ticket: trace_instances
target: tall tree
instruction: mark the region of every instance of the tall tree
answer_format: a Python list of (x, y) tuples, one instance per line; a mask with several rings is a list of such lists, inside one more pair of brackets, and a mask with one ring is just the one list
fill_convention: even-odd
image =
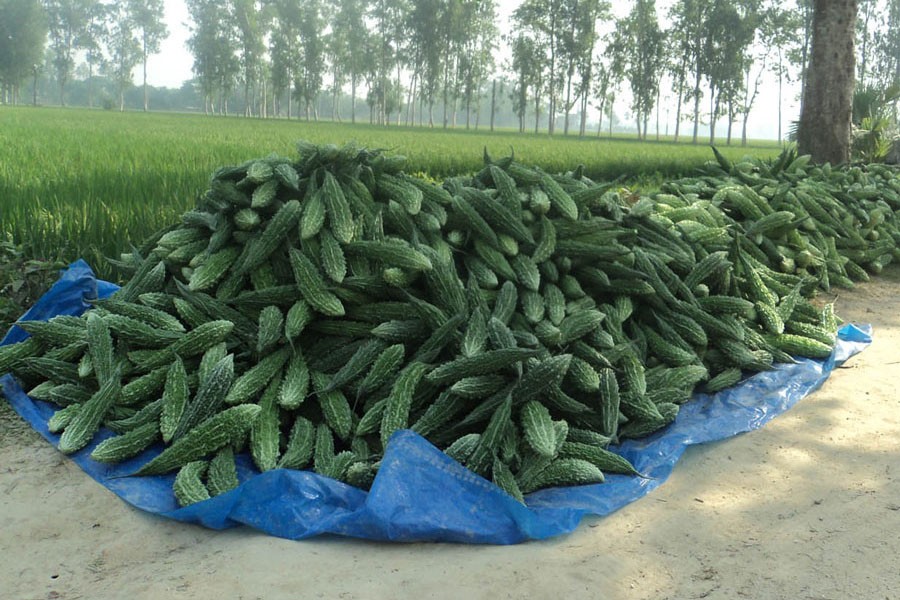
[(413, 49), (413, 67), (418, 96), (422, 108), (420, 112), (420, 124), (424, 118), (425, 107), (427, 107), (429, 127), (434, 127), (434, 106), (440, 89), (442, 66), (444, 57), (442, 53), (442, 36), (437, 34), (446, 4), (445, 0), (421, 0), (413, 3), (408, 20), (410, 44)]
[(280, 107), (278, 103), (287, 91), (287, 107), (286, 116), (290, 119), (292, 115), (292, 86), (294, 78), (294, 73), (300, 61), (301, 52), (298, 32), (300, 17), (300, 6), (292, 0), (273, 0), (272, 11), (271, 28), (269, 34), (269, 53), (271, 61), (271, 71), (272, 93), (276, 101), (276, 113), (280, 115)]
[[(586, 133), (588, 113), (588, 108), (594, 96), (594, 84), (607, 74), (604, 63), (595, 54), (597, 43), (601, 41), (597, 31), (597, 22), (611, 19), (610, 3), (601, 0), (592, 4), (589, 9), (583, 12), (578, 29), (584, 37), (583, 41), (575, 45), (578, 56), (576, 60), (576, 69), (580, 75), (580, 80), (577, 86), (576, 95), (580, 100), (580, 114), (579, 135), (583, 137)], [(603, 89), (602, 96), (607, 93)], [(602, 120), (602, 107), (600, 111)], [(595, 75), (598, 71), (602, 72)]]
[(539, 90), (537, 86), (540, 70), (539, 64), (540, 60), (539, 52), (533, 39), (520, 32), (511, 42), (512, 55), (511, 68), (515, 78), (510, 97), (512, 101), (514, 113), (518, 119), (520, 132), (525, 132), (525, 118), (528, 110), (529, 96), (529, 89), (533, 90), (535, 95), (539, 97)]
[(441, 41), (441, 51), (444, 57), (441, 76), (441, 88), (443, 108), (443, 128), (450, 127), (451, 112), (454, 126), (456, 118), (456, 106), (460, 96), (459, 83), (459, 61), (461, 54), (460, 50), (467, 38), (463, 6), (463, 0), (448, 0), (441, 12), (440, 26), (437, 34)]
[(332, 34), (340, 37), (343, 42), (343, 53), (341, 57), (342, 70), (350, 81), (351, 101), (351, 121), (355, 123), (356, 117), (356, 107), (357, 87), (366, 70), (366, 53), (369, 33), (365, 23), (365, 7), (366, 3), (362, 0), (335, 0), (337, 4), (331, 24)]
[(326, 13), (332, 15), (329, 24), (329, 30), (324, 37), (324, 42), (327, 60), (330, 66), (331, 74), (330, 90), (332, 95), (332, 121), (341, 121), (340, 100), (342, 89), (347, 80), (347, 76), (344, 65), (348, 50), (347, 46), (348, 42), (344, 33), (340, 28), (335, 28), (333, 24), (337, 13), (335, 4), (333, 0), (326, 0)]
[(117, 3), (110, 6), (110, 23), (106, 44), (110, 57), (106, 66), (108, 76), (115, 83), (118, 96), (118, 106), (120, 111), (124, 111), (124, 99), (125, 91), (133, 85), (133, 72), (141, 57), (141, 44), (133, 28), (133, 21), (129, 16), (125, 6), (121, 3)]
[[(5, 91), (14, 105), (19, 99), (19, 86), (24, 79), (32, 74), (41, 60), (47, 34), (47, 22), (39, 0), (0, 0), (0, 91)], [(0, 94), (1, 101), (4, 94)]]
[(325, 66), (324, 61), (325, 51), (324, 42), (322, 37), (323, 21), (322, 8), (320, 0), (304, 0), (301, 6), (299, 26), (298, 31), (300, 39), (301, 58), (294, 80), (294, 91), (298, 100), (304, 102), (306, 119), (310, 120), (311, 110), (314, 117), (318, 121), (318, 112), (315, 102), (321, 90)]
[(227, 115), (227, 99), (234, 87), (235, 80), (240, 70), (240, 65), (236, 55), (237, 39), (228, 5), (223, 6), (216, 0), (187, 0), (188, 11), (191, 18), (190, 35), (187, 44), (194, 57), (193, 70), (198, 79), (204, 99), (206, 113), (217, 111)]
[(900, 84), (900, 0), (886, 0), (886, 9), (882, 13), (882, 24), (875, 36), (876, 51), (876, 70), (878, 74), (878, 86), (887, 87), (892, 84)]
[(857, 62), (858, 70), (856, 78), (860, 85), (864, 86), (869, 83), (868, 78), (875, 48), (874, 40), (876, 28), (876, 22), (877, 0), (858, 0), (858, 10), (857, 29), (856, 34), (857, 38), (858, 58)]
[(461, 93), (464, 102), (466, 115), (466, 129), (470, 127), (472, 109), (477, 107), (482, 87), (493, 67), (493, 56), (496, 49), (497, 31), (495, 23), (495, 6), (493, 0), (471, 0), (463, 4), (465, 30), (469, 32), (460, 48), (461, 53), (459, 61), (462, 88)]
[(168, 35), (168, 30), (164, 22), (164, 5), (163, 0), (127, 0), (128, 12), (129, 17), (132, 22), (132, 27), (141, 45), (141, 60), (143, 67), (142, 79), (143, 85), (143, 111), (149, 111), (149, 98), (147, 80), (147, 64), (149, 56), (159, 52), (161, 43)]
[(594, 75), (592, 83), (593, 97), (595, 102), (594, 106), (598, 109), (598, 116), (597, 137), (601, 136), (603, 117), (608, 114), (610, 119), (610, 133), (611, 131), (612, 105), (614, 101), (615, 93), (615, 84), (613, 80), (613, 74), (608, 59), (596, 61), (594, 68)]
[[(609, 3), (601, 0), (567, 0), (563, 3), (563, 24), (561, 36), (561, 61), (564, 72), (565, 98), (563, 102), (564, 118), (564, 135), (568, 135), (571, 109), (583, 98), (586, 100), (590, 85), (594, 49), (597, 39), (597, 20), (609, 16)], [(582, 120), (580, 131), (583, 135), (585, 111), (586, 105), (582, 103)]]
[(852, 100), (855, 83), (855, 29), (858, 5), (857, 0), (814, 0), (813, 8), (811, 53), (803, 104), (798, 131), (798, 152), (812, 155), (812, 160), (819, 163), (828, 162), (835, 164), (848, 162), (850, 155)]
[[(740, 95), (744, 85), (744, 63), (747, 50), (754, 37), (757, 24), (756, 6), (754, 2), (734, 2), (726, 0), (714, 0), (712, 9), (706, 18), (705, 39), (703, 58), (703, 69), (709, 86), (710, 118), (709, 125), (710, 133), (709, 142), (714, 145), (717, 118), (725, 113), (724, 109), (736, 98)], [(729, 111), (729, 119), (733, 118), (733, 111)]]
[(371, 50), (369, 66), (369, 88), (368, 100), (374, 112), (376, 122), (383, 125), (387, 125), (391, 112), (388, 106), (394, 104), (390, 96), (396, 93), (395, 84), (392, 79), (393, 70), (398, 61), (397, 48), (399, 40), (394, 37), (396, 21), (398, 16), (396, 0), (376, 0), (370, 3), (368, 16), (374, 25), (371, 34)]
[(231, 0), (233, 4), (234, 24), (238, 39), (239, 48), (238, 53), (241, 70), (241, 79), (243, 84), (244, 112), (245, 116), (252, 116), (252, 108), (251, 93), (259, 82), (263, 63), (264, 45), (263, 41), (264, 29), (264, 20), (262, 6), (255, 0)]
[(518, 28), (525, 32), (533, 41), (533, 46), (536, 51), (534, 65), (539, 71), (533, 82), (534, 88), (536, 131), (540, 110), (539, 106), (541, 95), (547, 93), (548, 133), (552, 135), (555, 128), (555, 123), (558, 93), (561, 82), (559, 63), (561, 44), (562, 3), (552, 0), (525, 0), (516, 10), (513, 16)]
[(101, 1), (91, 3), (88, 8), (87, 23), (85, 29), (79, 39), (79, 46), (85, 53), (85, 61), (88, 67), (87, 89), (88, 95), (88, 106), (93, 107), (93, 96), (94, 74), (104, 66), (105, 59), (103, 44), (108, 39), (110, 26), (114, 25), (114, 21), (111, 17), (116, 6), (110, 4), (106, 4)]
[[(769, 0), (765, 6), (760, 6), (759, 9), (754, 43), (746, 54), (744, 60), (745, 87), (739, 112), (742, 117), (741, 145), (746, 146), (749, 115), (759, 94), (764, 74), (772, 71), (772, 54), (776, 53), (776, 74), (783, 76), (778, 68), (783, 54), (783, 48), (788, 42), (788, 33), (784, 29), (789, 26), (791, 13), (783, 8), (778, 0)], [(780, 101), (779, 97), (779, 140), (781, 126)], [(779, 96), (781, 91), (781, 84), (779, 84)]]
[(808, 70), (813, 32), (813, 12), (814, 0), (797, 0), (797, 16), (799, 20), (800, 29), (798, 33), (798, 42), (788, 55), (791, 62), (795, 64), (800, 75), (800, 90), (801, 112), (805, 101)]
[(700, 121), (700, 103), (703, 97), (701, 86), (704, 74), (704, 63), (703, 59), (705, 43), (705, 22), (712, 5), (711, 0), (680, 0), (672, 6), (669, 14), (672, 24), (672, 40), (678, 44), (679, 52), (684, 59), (675, 78), (682, 92), (679, 96), (676, 118), (676, 128), (675, 137), (677, 141), (680, 132), (681, 112), (681, 100), (693, 102), (692, 117), (693, 126), (692, 143), (697, 144)]
[(617, 28), (611, 47), (613, 58), (613, 73), (623, 75), (629, 82), (632, 93), (632, 111), (635, 116), (639, 139), (646, 139), (648, 122), (657, 98), (664, 57), (662, 33), (659, 27), (654, 0), (636, 0), (631, 13), (617, 24)]
[(802, 54), (804, 19), (802, 12), (798, 9), (783, 5), (779, 0), (770, 0), (764, 8), (760, 31), (761, 41), (766, 40), (765, 49), (774, 55), (769, 62), (769, 70), (777, 77), (777, 140), (783, 141), (783, 92), (785, 83), (791, 81), (792, 73), (790, 68), (792, 63), (799, 62), (797, 58)]
[(59, 91), (60, 104), (65, 106), (65, 88), (71, 78), (74, 69), (79, 37), (83, 34), (87, 26), (89, 10), (92, 0), (43, 0), (48, 20), (50, 47), (53, 53), (53, 63)]

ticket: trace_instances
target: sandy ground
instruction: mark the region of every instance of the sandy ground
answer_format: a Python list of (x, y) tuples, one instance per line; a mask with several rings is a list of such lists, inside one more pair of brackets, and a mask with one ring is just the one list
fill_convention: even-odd
[(581, 598), (641, 599), (742, 598), (800, 600), (852, 599), (889, 600), (900, 599), (900, 355), (900, 269), (893, 269), (874, 282), (840, 294), (837, 311), (848, 321), (875, 325), (875, 343), (832, 375), (823, 388), (760, 430), (688, 451), (667, 483), (644, 498), (606, 518), (586, 519), (574, 533), (548, 541), (508, 547), (483, 547), (436, 544), (391, 545), (333, 538), (295, 542), (268, 537), (245, 528), (216, 532), (163, 520), (131, 508), (91, 479), (26, 426), (5, 405), (0, 413), (0, 595), (3, 599), (210, 598)]

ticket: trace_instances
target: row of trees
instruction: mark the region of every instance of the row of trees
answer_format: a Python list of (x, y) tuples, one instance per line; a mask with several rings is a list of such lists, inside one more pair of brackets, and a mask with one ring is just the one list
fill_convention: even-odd
[(295, 101), (307, 118), (318, 118), (316, 100), (323, 92), (332, 95), (332, 118), (341, 120), (340, 98), (348, 87), (353, 104), (351, 119), (356, 119), (355, 101), (362, 87), (374, 121), (385, 125), (391, 120), (413, 122), (417, 119), (435, 125), (435, 105), (443, 107), (443, 125), (455, 119), (457, 103), (464, 105), (468, 127), (485, 82), (495, 72), (494, 54), (498, 40), (494, 3), (490, 0), (376, 0), (372, 2), (361, 0), (270, 0), (264, 3), (253, 0), (186, 0), (193, 26), (188, 44), (194, 57), (194, 70), (206, 99), (206, 110), (227, 112), (227, 101), (237, 87), (241, 89), (245, 114), (266, 115), (268, 111), (292, 116)]
[[(350, 120), (357, 119), (356, 98), (365, 99), (373, 122), (451, 127), (493, 124), (499, 88), (507, 94), (521, 130), (573, 131), (586, 136), (589, 114), (612, 123), (613, 105), (626, 105), (639, 135), (646, 138), (654, 117), (658, 133), (662, 105), (674, 112), (675, 138), (682, 137), (682, 123), (691, 125), (690, 137), (697, 143), (701, 126), (708, 126), (711, 140), (724, 121), (729, 141), (736, 123), (746, 141), (748, 118), (766, 80), (778, 82), (778, 138), (782, 138), (781, 93), (794, 80), (804, 87), (811, 48), (813, 0), (696, 0), (609, 2), (605, 0), (523, 0), (512, 14), (510, 34), (500, 35), (495, 0), (186, 0), (190, 21), (189, 48), (197, 83), (207, 112), (227, 113), (229, 99), (239, 98), (243, 114), (318, 117), (323, 96), (330, 98), (331, 118), (342, 120), (343, 95), (350, 94)], [(120, 104), (137, 66), (143, 63), (145, 91), (147, 59), (165, 37), (162, 0), (0, 0), (0, 83), (8, 99), (17, 100), (22, 82), (39, 75), (46, 46), (62, 105), (78, 59), (86, 65), (88, 82), (96, 72), (117, 83)], [(900, 80), (900, 0), (860, 0), (856, 29), (857, 81), (881, 88)], [(508, 60), (498, 60), (500, 46), (508, 48)]]
[[(43, 68), (51, 69), (59, 89), (59, 104), (66, 105), (66, 87), (72, 79), (78, 62), (82, 60), (87, 69), (87, 82), (92, 83), (95, 74), (101, 73), (117, 84), (121, 108), (124, 91), (132, 85), (135, 67), (143, 64), (144, 109), (148, 110), (147, 83), (147, 63), (149, 56), (158, 52), (162, 41), (169, 33), (163, 21), (163, 0), (0, 0), (0, 86), (6, 99), (18, 102), (21, 83), (30, 76), (35, 80), (34, 89), (36, 95), (36, 81)], [(93, 95), (89, 90), (88, 103), (93, 106)]]

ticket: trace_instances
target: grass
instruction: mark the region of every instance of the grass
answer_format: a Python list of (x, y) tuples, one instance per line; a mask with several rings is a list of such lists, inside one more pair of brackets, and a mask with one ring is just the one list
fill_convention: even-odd
[[(0, 196), (3, 200), (0, 232), (33, 258), (70, 261), (83, 256), (104, 277), (115, 278), (115, 270), (102, 257), (113, 257), (180, 217), (205, 189), (211, 173), (219, 167), (274, 153), (291, 157), (297, 140), (340, 144), (350, 141), (407, 155), (408, 171), (425, 173), (437, 179), (477, 171), (481, 166), (484, 149), (497, 158), (514, 150), (517, 160), (555, 173), (584, 165), (584, 174), (596, 180), (610, 180), (623, 176), (629, 181), (653, 181), (687, 174), (713, 157), (708, 147), (662, 141), (641, 142), (625, 136), (611, 140), (498, 132), (391, 127), (387, 128), (363, 124), (244, 119), (168, 113), (120, 113), (73, 109), (43, 109), (0, 107), (0, 146), (6, 150), (0, 160)], [(772, 141), (744, 147), (721, 147), (729, 158), (775, 156), (780, 148)]]

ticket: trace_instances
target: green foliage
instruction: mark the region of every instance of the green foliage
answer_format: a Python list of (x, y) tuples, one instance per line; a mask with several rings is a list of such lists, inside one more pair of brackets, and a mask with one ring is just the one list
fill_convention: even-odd
[(14, 88), (24, 79), (32, 73), (35, 66), (40, 63), (43, 44), (47, 31), (47, 25), (38, 0), (0, 0), (0, 85), (4, 84)]
[(0, 238), (0, 337), (2, 337), (14, 321), (20, 317), (57, 279), (59, 270), (65, 266), (63, 262), (54, 258), (43, 260), (26, 258), (22, 250), (7, 239)]
[(852, 155), (854, 159), (866, 162), (883, 162), (891, 149), (892, 143), (897, 134), (897, 123), (890, 110), (900, 101), (900, 84), (894, 84), (883, 89), (873, 86), (859, 86), (853, 95), (852, 120), (855, 129), (852, 144)]

